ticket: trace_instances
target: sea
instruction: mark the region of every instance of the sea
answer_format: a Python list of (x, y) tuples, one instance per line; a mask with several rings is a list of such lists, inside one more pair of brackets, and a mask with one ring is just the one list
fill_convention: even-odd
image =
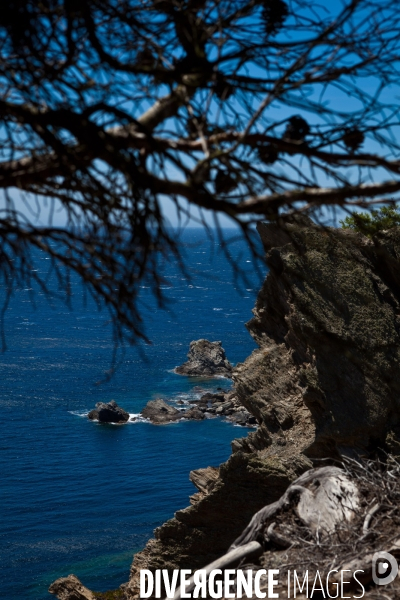
[[(239, 239), (229, 246), (233, 259), (230, 264), (217, 240), (211, 241), (203, 230), (191, 228), (182, 232), (182, 246), (191, 278), (187, 279), (172, 260), (164, 268), (164, 291), (170, 302), (168, 310), (159, 308), (146, 287), (142, 292), (146, 305), (143, 314), (147, 334), (152, 344), (129, 348), (118, 354), (119, 366), (108, 381), (106, 375), (112, 365), (114, 345), (108, 316), (83, 295), (80, 281), (72, 279), (72, 309), (60, 301), (49, 303), (40, 290), (20, 287), (15, 290), (5, 315), (4, 326), (7, 350), (1, 354), (0, 423), (1, 518), (0, 523), (0, 596), (6, 600), (49, 600), (48, 585), (56, 579), (74, 572), (88, 588), (97, 591), (114, 589), (128, 580), (130, 566), (134, 553), (142, 549), (157, 527), (190, 503), (188, 497), (196, 491), (188, 478), (190, 470), (222, 464), (229, 456), (232, 439), (247, 435), (248, 429), (236, 426), (218, 418), (156, 426), (140, 419), (124, 425), (106, 425), (88, 421), (87, 413), (97, 402), (114, 400), (132, 415), (138, 415), (149, 399), (162, 398), (175, 404), (181, 399), (185, 404), (208, 391), (231, 388), (231, 380), (223, 378), (190, 378), (174, 374), (173, 368), (185, 361), (190, 341), (198, 339), (221, 340), (229, 360), (234, 364), (243, 361), (256, 347), (245, 327), (267, 267), (259, 262), (257, 270), (245, 242)], [(48, 256), (37, 255), (37, 270), (43, 274), (48, 271)], [(246, 276), (246, 281), (237, 278), (232, 263)], [(236, 237), (235, 230), (224, 230), (227, 239)]]

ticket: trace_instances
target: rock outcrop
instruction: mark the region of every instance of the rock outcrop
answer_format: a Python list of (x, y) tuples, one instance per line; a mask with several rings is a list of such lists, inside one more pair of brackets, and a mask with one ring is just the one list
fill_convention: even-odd
[(240, 402), (234, 389), (226, 393), (221, 392), (213, 393), (208, 392), (198, 400), (189, 401), (196, 405), (199, 410), (209, 417), (215, 416), (223, 418), (235, 424), (248, 427), (253, 427), (257, 425), (257, 420)]
[(190, 480), (195, 486), (199, 490), (197, 493), (190, 497), (191, 504), (194, 504), (207, 495), (212, 489), (216, 483), (219, 477), (219, 468), (215, 467), (208, 467), (191, 471), (189, 476)]
[[(252, 427), (257, 424), (256, 418), (252, 415), (240, 403), (234, 390), (227, 393), (205, 393), (200, 399), (188, 401), (192, 406), (186, 410), (182, 409), (177, 409), (161, 399), (149, 401), (142, 411), (141, 415), (152, 423), (157, 425), (175, 422), (183, 419), (188, 420), (202, 420), (206, 418), (217, 417), (221, 417), (235, 424), (243, 426)], [(182, 406), (183, 402), (179, 401), (176, 403)]]
[(91, 420), (96, 420), (102, 423), (126, 423), (129, 419), (129, 414), (125, 410), (118, 406), (116, 402), (113, 400), (108, 403), (100, 402), (96, 403), (95, 409), (91, 410), (88, 414), (88, 418)]
[(196, 407), (192, 407), (184, 412), (183, 414), (183, 418), (191, 420), (201, 420), (205, 419), (205, 414), (200, 410)]
[(165, 424), (177, 421), (182, 419), (195, 420), (201, 420), (205, 418), (204, 413), (197, 408), (193, 407), (184, 411), (179, 410), (168, 404), (162, 399), (154, 399), (156, 400), (149, 401), (142, 411), (142, 416), (150, 420), (151, 423), (156, 424)]
[(188, 355), (188, 361), (180, 366), (175, 368), (175, 372), (182, 375), (197, 376), (212, 376), (221, 375), (227, 377), (231, 377), (232, 371), (232, 366), (227, 359), (223, 348), (220, 341), (213, 342), (203, 339), (191, 342)]
[(69, 575), (69, 576), (60, 578), (53, 582), (50, 586), (48, 591), (56, 596), (60, 600), (96, 600), (94, 593), (84, 586), (75, 575)]
[(350, 231), (320, 228), (303, 219), (279, 229), (271, 225), (260, 226), (259, 231), (266, 250), (269, 273), (258, 297), (248, 329), (259, 347), (245, 362), (236, 366), (233, 376), (237, 398), (258, 421), (259, 429), (232, 444), (233, 454), (219, 469), (217, 478), (214, 470), (200, 480), (191, 476), (200, 491), (191, 498), (192, 506), (175, 512), (175, 517), (157, 529), (144, 550), (135, 555), (126, 592), (128, 598), (136, 598), (138, 593), (138, 573), (141, 568), (200, 568), (223, 554), (257, 510), (279, 498), (291, 482), (309, 468), (317, 458), (348, 456), (369, 456), (380, 449), (399, 449), (400, 442), (400, 228), (382, 232), (371, 239)]
[(141, 413), (143, 417), (150, 420), (154, 424), (162, 424), (172, 422), (178, 420), (182, 418), (182, 412), (175, 408), (169, 405), (162, 399), (159, 398), (148, 402), (146, 406), (143, 409)]

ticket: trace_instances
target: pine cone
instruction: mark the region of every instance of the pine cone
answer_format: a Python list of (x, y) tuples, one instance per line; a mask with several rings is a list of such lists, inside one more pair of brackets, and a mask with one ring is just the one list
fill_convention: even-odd
[(360, 130), (355, 127), (346, 130), (343, 137), (343, 141), (347, 148), (354, 152), (360, 148), (364, 141), (365, 137), (364, 133)]
[(237, 182), (235, 178), (226, 171), (218, 170), (214, 182), (216, 194), (226, 194), (228, 193), (237, 187)]
[(301, 141), (310, 133), (310, 128), (307, 122), (300, 116), (297, 115), (290, 118), (282, 139), (297, 141)]
[(283, 0), (263, 0), (262, 4), (263, 4), (262, 16), (265, 23), (265, 28), (268, 35), (272, 35), (277, 33), (280, 28), (282, 27), (285, 20), (289, 13), (288, 8), (286, 4)]

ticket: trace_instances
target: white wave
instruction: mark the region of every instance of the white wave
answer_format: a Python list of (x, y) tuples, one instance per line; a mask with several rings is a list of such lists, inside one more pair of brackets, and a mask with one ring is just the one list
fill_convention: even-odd
[(75, 416), (83, 417), (87, 417), (89, 412), (89, 411), (84, 412), (80, 411), (68, 411), (69, 413)]
[(142, 413), (129, 413), (129, 418), (130, 416), (128, 423), (151, 422), (149, 420), (149, 419), (144, 418), (141, 414)]
[(229, 424), (233, 426), (234, 427), (238, 427), (242, 429), (257, 429), (258, 427), (258, 425), (250, 424), (242, 425), (238, 423), (235, 423), (235, 422), (228, 419), (222, 422), (224, 422)]
[[(126, 422), (128, 423), (149, 422), (149, 420), (143, 417), (142, 417), (141, 413), (129, 413), (129, 421)], [(87, 417), (89, 412), (90, 411), (82, 412), (82, 410), (77, 410), (75, 411), (67, 411), (74, 416), (83, 417)], [(93, 422), (98, 422), (98, 420), (93, 418)], [(119, 423), (109, 423), (115, 425), (119, 425)]]
[(179, 406), (177, 407), (182, 406), (182, 402), (184, 405), (188, 405), (190, 400), (182, 398), (178, 396), (178, 397), (170, 399), (170, 401), (172, 404), (176, 404)]
[(214, 311), (221, 311), (224, 309), (220, 308), (213, 308)]

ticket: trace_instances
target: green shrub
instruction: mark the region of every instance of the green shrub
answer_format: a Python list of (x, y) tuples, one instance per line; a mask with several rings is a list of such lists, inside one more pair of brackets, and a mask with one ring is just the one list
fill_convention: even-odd
[(360, 232), (369, 237), (375, 234), (379, 231), (389, 229), (400, 225), (400, 212), (397, 205), (392, 205), (388, 206), (383, 206), (377, 210), (373, 210), (366, 212), (354, 212), (343, 220), (339, 221), (343, 228), (350, 229)]

